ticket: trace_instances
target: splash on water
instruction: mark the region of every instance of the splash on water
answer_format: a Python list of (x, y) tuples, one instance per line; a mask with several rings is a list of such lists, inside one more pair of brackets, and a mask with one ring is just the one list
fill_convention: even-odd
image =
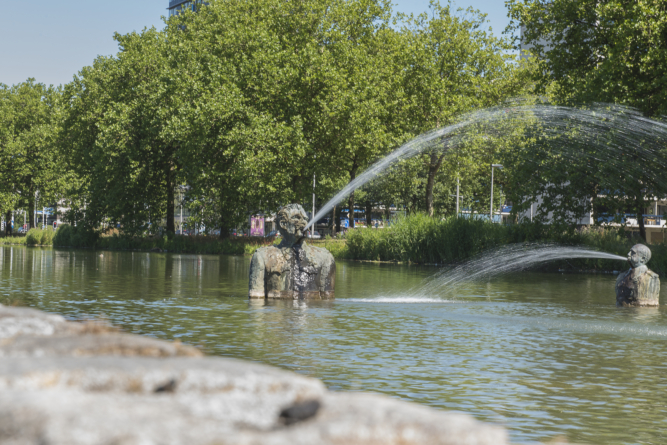
[[(623, 168), (625, 179), (657, 181), (663, 181), (660, 172), (667, 170), (667, 161), (662, 150), (661, 142), (667, 141), (667, 124), (646, 118), (633, 109), (609, 104), (596, 104), (585, 109), (548, 105), (524, 105), (514, 103), (506, 106), (490, 108), (464, 115), (454, 124), (425, 133), (410, 141), (373, 165), (343, 188), (318, 211), (308, 224), (307, 229), (327, 214), (350, 193), (372, 180), (399, 162), (431, 150), (450, 151), (466, 139), (466, 132), (477, 134), (501, 134), (505, 131), (511, 131), (518, 125), (532, 126), (543, 134), (558, 135), (568, 132), (573, 141), (591, 147), (597, 147), (605, 150), (605, 161), (619, 168)], [(625, 157), (630, 152), (645, 166), (655, 166), (649, 170), (633, 170), (625, 165)], [(573, 152), (563, 151), (562, 155), (564, 159), (586, 156), (595, 157), (600, 155), (585, 150)], [(604, 138), (613, 129), (614, 133), (613, 141)], [(509, 123), (500, 129), (497, 125), (502, 122)], [(571, 133), (573, 125), (577, 128), (577, 132)]]
[(462, 301), (456, 300), (449, 300), (438, 298), (414, 297), (410, 296), (408, 297), (393, 297), (361, 298), (354, 298), (344, 299), (345, 302), (372, 303), (403, 304), (424, 304), (435, 303), (439, 304), (448, 303), (446, 304), (462, 303)]

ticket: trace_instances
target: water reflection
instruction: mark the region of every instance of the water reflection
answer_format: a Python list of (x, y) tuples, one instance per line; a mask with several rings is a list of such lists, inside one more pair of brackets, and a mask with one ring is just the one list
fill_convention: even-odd
[(241, 257), (76, 251), (0, 247), (0, 303), (20, 302), (78, 319), (103, 315), (128, 331), (199, 344), (210, 353), (259, 361), (321, 378), (331, 389), (374, 391), (440, 408), (468, 412), (481, 419), (508, 425), (515, 443), (543, 440), (562, 434), (575, 443), (664, 443), (667, 429), (667, 408), (663, 395), (667, 389), (667, 374), (663, 363), (667, 325), (664, 308), (615, 308), (614, 276), (519, 274), (438, 294), (414, 296), (409, 292), (436, 271), (431, 268), (339, 262), (335, 301), (250, 301), (246, 298), (249, 258)]

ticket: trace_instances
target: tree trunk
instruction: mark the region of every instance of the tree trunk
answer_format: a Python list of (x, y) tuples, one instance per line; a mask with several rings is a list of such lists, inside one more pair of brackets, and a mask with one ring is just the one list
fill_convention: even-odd
[(220, 231), (219, 238), (222, 240), (227, 239), (230, 237), (230, 233), (231, 227), (229, 227), (229, 223), (227, 222), (225, 217), (221, 215), (220, 220)]
[[(355, 194), (354, 190), (350, 193), (349, 202), (349, 215), (348, 213), (349, 221), (349, 228), (355, 228), (354, 219)], [(356, 178), (356, 164), (350, 172), (350, 183)]]
[(334, 226), (335, 228), (334, 235), (341, 232), (341, 223), (340, 219), (341, 213), (340, 207), (336, 206), (334, 208)]
[(5, 227), (5, 235), (7, 236), (11, 236), (12, 234), (12, 225), (11, 227), (12, 221), (11, 223), (12, 217), (12, 212), (13, 211), (9, 210), (6, 213), (5, 218), (6, 222)]
[(336, 212), (337, 206), (334, 205), (332, 212), (332, 219), (331, 223), (332, 233), (332, 237), (335, 237), (337, 232), (336, 216)]
[(645, 225), (644, 224), (644, 220), (643, 216), (644, 212), (644, 201), (642, 195), (638, 194), (636, 200), (636, 207), (637, 217), (639, 228), (639, 232), (641, 237), (644, 242), (647, 242)]
[(167, 193), (166, 226), (167, 233), (173, 235), (175, 234), (175, 199), (174, 194), (173, 173), (172, 166), (168, 165), (166, 172), (166, 189)]
[(372, 228), (372, 204), (369, 200), (368, 202), (367, 200), (365, 208), (366, 216), (366, 223), (368, 228)]
[(28, 219), (29, 227), (31, 228), (35, 228), (35, 211), (34, 213), (35, 205), (35, 201), (34, 192), (29, 192), (31, 197), (28, 200)]
[(444, 154), (438, 157), (436, 153), (431, 153), (428, 166), (429, 168), (428, 172), (428, 176), (426, 188), (426, 206), (430, 217), (434, 215), (433, 195), (433, 191), (435, 182), (435, 177), (442, 163), (443, 157), (444, 159)]

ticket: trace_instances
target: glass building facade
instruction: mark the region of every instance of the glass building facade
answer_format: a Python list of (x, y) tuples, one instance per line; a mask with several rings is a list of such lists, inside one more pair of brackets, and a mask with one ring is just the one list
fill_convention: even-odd
[(190, 9), (194, 10), (197, 2), (190, 0), (170, 0), (168, 9), (169, 11), (169, 16), (177, 15), (181, 11), (186, 9)]

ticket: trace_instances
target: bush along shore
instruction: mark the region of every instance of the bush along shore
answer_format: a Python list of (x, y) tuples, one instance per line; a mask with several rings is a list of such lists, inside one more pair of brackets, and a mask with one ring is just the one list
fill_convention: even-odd
[[(388, 228), (381, 230), (361, 229), (351, 230), (346, 233), (347, 242), (344, 257), (355, 260), (395, 261), (428, 264), (453, 264), (462, 262), (487, 250), (510, 244), (523, 243), (550, 243), (585, 247), (614, 254), (625, 256), (634, 244), (643, 243), (641, 239), (629, 239), (621, 228), (587, 228), (566, 233), (553, 233), (551, 226), (535, 223), (513, 224), (494, 224), (486, 221), (451, 218), (437, 219), (418, 213), (394, 220)], [(595, 259), (573, 259), (549, 263), (543, 267), (547, 270), (594, 271), (611, 271), (628, 267), (616, 261)], [(664, 276), (667, 272), (667, 247), (664, 243), (650, 245), (652, 252), (651, 269)]]
[[(536, 223), (516, 224), (493, 224), (486, 221), (450, 218), (432, 218), (425, 214), (418, 213), (392, 220), (389, 226), (383, 229), (372, 229), (360, 228), (347, 231), (343, 239), (308, 240), (309, 244), (326, 248), (338, 259), (392, 262), (406, 262), (422, 264), (457, 264), (488, 250), (509, 244), (524, 243), (550, 243), (588, 247), (592, 249), (625, 256), (633, 244), (643, 242), (639, 239), (629, 239), (621, 229), (587, 228), (567, 233), (553, 233), (550, 226)], [(30, 229), (26, 237), (0, 238), (0, 244), (42, 245), (69, 248), (90, 248), (102, 250), (123, 250), (160, 251), (178, 253), (250, 255), (260, 247), (279, 243), (280, 239), (249, 237), (236, 237), (225, 239), (209, 236), (147, 236), (101, 235), (63, 224), (57, 231), (51, 230)], [(546, 270), (589, 271), (611, 271), (626, 267), (617, 261), (594, 259), (573, 259), (550, 263), (545, 266)], [(667, 272), (667, 244), (654, 244), (650, 246), (652, 252), (651, 269), (664, 276)]]

